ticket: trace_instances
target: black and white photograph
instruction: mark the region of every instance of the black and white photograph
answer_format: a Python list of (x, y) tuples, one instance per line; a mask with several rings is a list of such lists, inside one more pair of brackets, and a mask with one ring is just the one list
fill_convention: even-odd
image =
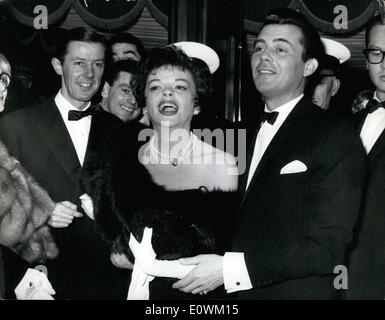
[(140, 300), (139, 318), (245, 319), (244, 300), (385, 300), (385, 0), (0, 0), (0, 305), (16, 300), (115, 301)]

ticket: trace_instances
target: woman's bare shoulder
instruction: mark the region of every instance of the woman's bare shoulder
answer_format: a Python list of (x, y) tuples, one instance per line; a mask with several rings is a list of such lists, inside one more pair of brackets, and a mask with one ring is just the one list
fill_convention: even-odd
[(209, 179), (211, 184), (213, 188), (221, 190), (234, 190), (237, 188), (238, 176), (238, 171), (237, 162), (234, 156), (228, 153), (214, 147), (204, 142), (200, 141), (199, 143), (202, 153), (203, 162), (205, 165), (207, 178)]

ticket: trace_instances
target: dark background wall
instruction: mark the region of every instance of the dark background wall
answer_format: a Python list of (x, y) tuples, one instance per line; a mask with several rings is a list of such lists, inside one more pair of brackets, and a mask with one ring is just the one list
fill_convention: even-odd
[[(323, 36), (340, 41), (352, 51), (352, 58), (344, 64), (341, 91), (338, 97), (340, 111), (348, 111), (355, 96), (360, 90), (370, 88), (370, 84), (362, 51), (364, 47), (364, 25), (368, 18), (374, 14), (378, 3), (374, 0), (330, 0), (326, 1), (294, 0), (236, 0), (139, 0), (135, 1), (119, 0), (11, 0), (0, 2), (0, 52), (4, 52), (11, 61), (14, 71), (13, 77), (19, 80), (12, 83), (9, 108), (27, 106), (35, 100), (55, 93), (59, 87), (58, 79), (50, 66), (50, 59), (60, 30), (84, 25), (101, 33), (108, 37), (117, 32), (128, 31), (140, 38), (143, 42), (147, 50), (173, 42), (185, 40), (198, 41), (208, 44), (216, 50), (220, 56), (221, 66), (215, 74), (215, 95), (210, 109), (211, 113), (234, 121), (243, 120), (252, 120), (254, 114), (261, 103), (252, 83), (250, 69), (250, 58), (254, 41), (262, 20), (270, 9), (280, 7), (291, 7), (299, 10), (308, 16), (313, 24)], [(36, 30), (33, 26), (33, 8), (38, 4), (46, 4), (49, 15), (49, 25), (47, 30)], [(343, 4), (348, 10), (348, 29), (340, 30), (333, 27), (333, 21), (336, 15), (333, 10), (336, 6)]]

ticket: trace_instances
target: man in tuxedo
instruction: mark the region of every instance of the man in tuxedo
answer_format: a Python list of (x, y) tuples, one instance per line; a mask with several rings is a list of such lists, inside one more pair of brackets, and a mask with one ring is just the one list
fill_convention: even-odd
[(365, 194), (361, 206), (359, 222), (356, 229), (355, 240), (352, 245), (352, 251), (350, 255), (349, 270), (349, 288), (346, 293), (347, 299), (385, 299), (385, 195), (385, 119), (385, 27), (379, 14), (369, 20), (366, 27), (366, 47), (364, 51), (370, 78), (375, 87), (375, 92), (362, 104), (366, 107), (356, 114), (358, 129), (362, 142), (367, 154), (367, 175), (365, 183)]
[(228, 293), (237, 292), (240, 299), (336, 299), (339, 295), (333, 284), (335, 266), (343, 264), (345, 249), (352, 237), (352, 231), (357, 219), (364, 171), (364, 152), (352, 125), (341, 122), (311, 103), (311, 98), (303, 95), (309, 77), (317, 70), (319, 56), (323, 51), (319, 35), (300, 13), (286, 8), (273, 10), (266, 19), (257, 37), (251, 63), (255, 86), (262, 95), (265, 101), (264, 118), (247, 156), (247, 170), (239, 186), (243, 196), (237, 217), (232, 246), (234, 252), (227, 252), (224, 256), (204, 255), (180, 260), (184, 264), (196, 264), (195, 268), (183, 279), (175, 283), (174, 287), (186, 292), (205, 294), (223, 283)]
[[(48, 193), (56, 203), (49, 223), (59, 250), (59, 256), (55, 260), (46, 262), (48, 277), (56, 293), (55, 299), (105, 299), (124, 298), (127, 289), (128, 275), (111, 264), (109, 249), (100, 238), (95, 228), (93, 218), (82, 213), (79, 197), (82, 193), (78, 178), (83, 165), (90, 161), (110, 129), (120, 123), (119, 119), (108, 113), (91, 105), (90, 100), (97, 91), (100, 85), (105, 63), (105, 40), (101, 35), (83, 28), (75, 28), (65, 32), (52, 59), (52, 65), (55, 71), (61, 78), (61, 88), (56, 96), (39, 105), (15, 111), (3, 117), (0, 123), (0, 135), (12, 156), (16, 157), (28, 171)], [(26, 270), (27, 264), (7, 250), (5, 267), (7, 296), (12, 298), (12, 292)]]

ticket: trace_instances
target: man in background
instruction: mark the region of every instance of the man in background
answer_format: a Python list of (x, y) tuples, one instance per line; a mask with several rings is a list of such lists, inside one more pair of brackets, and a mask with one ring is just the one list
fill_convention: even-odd
[(385, 299), (385, 191), (385, 61), (385, 24), (381, 21), (381, 16), (377, 15), (371, 18), (367, 23), (365, 35), (366, 45), (364, 52), (370, 79), (375, 87), (374, 93), (366, 92), (366, 99), (362, 100), (363, 109), (355, 114), (358, 131), (367, 155), (367, 172), (364, 198), (361, 205), (359, 222), (356, 228), (355, 239), (350, 253), (349, 270), (349, 282), (346, 297), (350, 299)]
[[(11, 67), (9, 62), (6, 57), (2, 54), (0, 52), (0, 112), (3, 112), (5, 108), (5, 101), (7, 96), (8, 90), (8, 86), (10, 85), (11, 77)], [(4, 296), (5, 289), (4, 282), (5, 284), (2, 250), (0, 246), (0, 298)]]
[(8, 92), (8, 88), (10, 84), (11, 80), (11, 66), (8, 60), (4, 55), (0, 53), (0, 112), (3, 112), (5, 109), (5, 102)]
[(110, 51), (109, 58), (114, 62), (121, 60), (131, 59), (140, 62), (145, 56), (145, 52), (143, 44), (138, 38), (129, 33), (120, 33), (111, 37), (108, 41), (108, 47)]
[(101, 92), (102, 100), (100, 104), (104, 110), (113, 114), (125, 122), (133, 121), (142, 115), (142, 111), (138, 106), (130, 84), (132, 77), (137, 71), (138, 66), (136, 61), (128, 59), (130, 60), (121, 60), (113, 63), (106, 69), (104, 77), (104, 84)]
[(312, 102), (324, 110), (328, 110), (330, 107), (332, 98), (338, 93), (341, 84), (340, 80), (341, 64), (348, 60), (350, 56), (350, 52), (347, 47), (336, 41), (329, 39), (322, 39), (324, 44), (326, 53), (320, 58), (319, 65), (319, 71), (316, 84), (313, 95)]

